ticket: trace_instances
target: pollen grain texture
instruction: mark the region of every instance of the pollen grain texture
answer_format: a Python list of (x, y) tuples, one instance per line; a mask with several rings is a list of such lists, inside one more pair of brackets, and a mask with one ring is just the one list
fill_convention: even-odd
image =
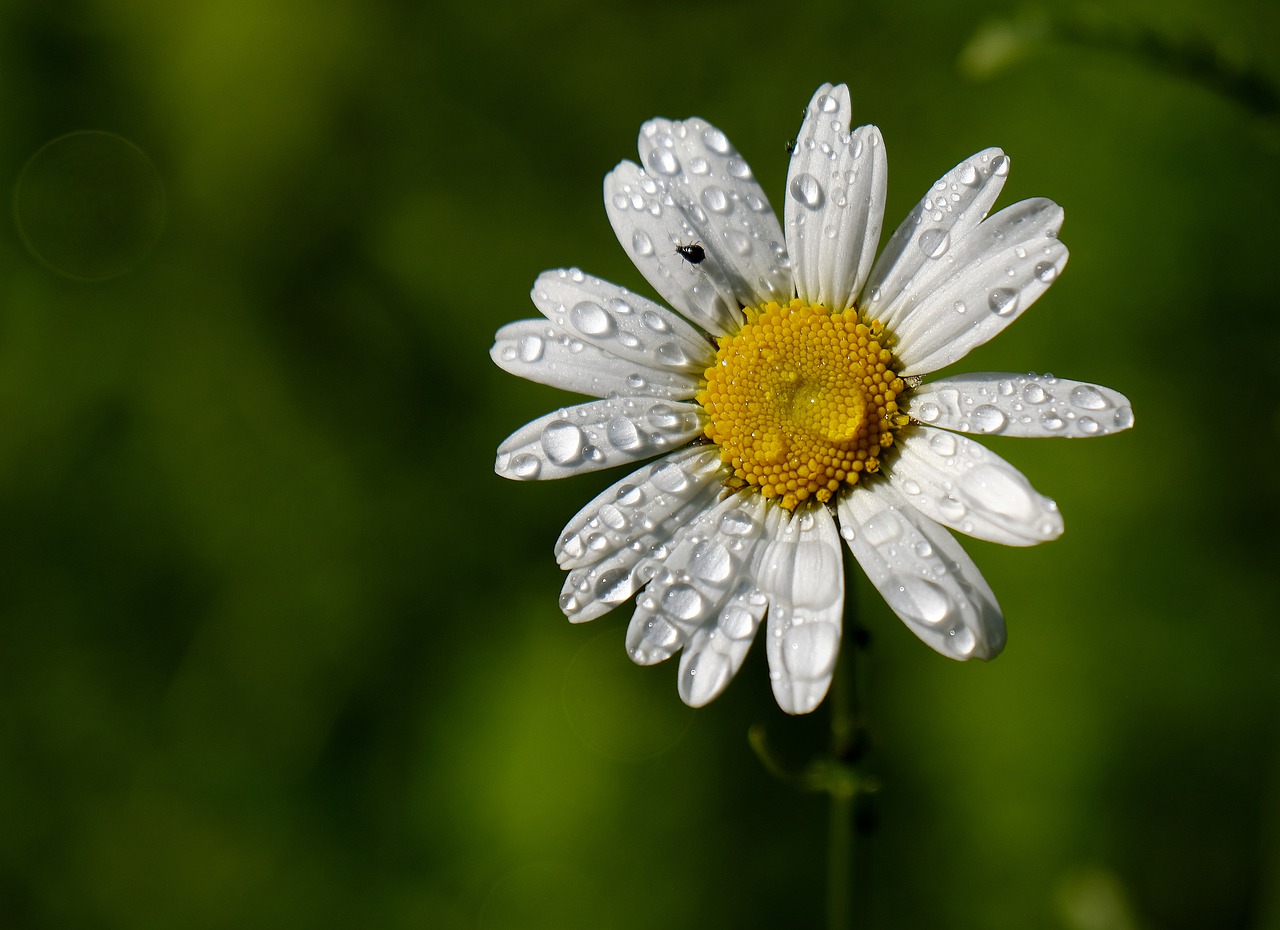
[(826, 308), (794, 300), (786, 307), (773, 302), (745, 310), (747, 321), (739, 332), (719, 338), (715, 364), (705, 371), (705, 386), (696, 398), (709, 415), (705, 435), (720, 447), (722, 460), (734, 469), (733, 486), (758, 486), (766, 498), (777, 498), (788, 511), (811, 497), (826, 502), (843, 486), (878, 470), (882, 451), (894, 445), (894, 433), (909, 421), (898, 409), (897, 398), (905, 389), (880, 323), (862, 321), (854, 308), (832, 313)]

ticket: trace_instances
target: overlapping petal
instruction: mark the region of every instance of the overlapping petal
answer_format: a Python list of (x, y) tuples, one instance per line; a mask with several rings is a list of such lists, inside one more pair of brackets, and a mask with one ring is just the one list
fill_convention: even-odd
[(1009, 159), (998, 147), (984, 150), (955, 166), (933, 185), (894, 232), (874, 266), (866, 285), (862, 305), (867, 314), (892, 330), (927, 290), (923, 282), (935, 274), (937, 259), (985, 218), (998, 196), (1008, 175)]
[(975, 373), (945, 378), (920, 386), (912, 393), (906, 409), (911, 416), (924, 423), (955, 431), (1023, 437), (1092, 437), (1120, 431), (1133, 426), (1134, 418), (1130, 401), (1123, 394), (1100, 385), (1058, 378), (1051, 375), (1019, 375), (1008, 373)]
[(995, 596), (970, 558), (951, 535), (912, 506), (886, 481), (873, 481), (858, 493), (842, 496), (838, 505), (841, 532), (864, 572), (898, 617), (925, 643), (950, 659), (994, 658), (1005, 645), (1005, 623)]
[(781, 228), (765, 194), (747, 163), (723, 132), (698, 117), (680, 121), (653, 118), (642, 126), (637, 147), (645, 172), (664, 189), (706, 253), (710, 266), (722, 272), (739, 304), (750, 306), (791, 298), (792, 280)]
[(1049, 288), (1067, 262), (1067, 248), (1056, 238), (1064, 213), (1058, 205), (1041, 197), (1020, 202), (997, 213), (941, 253), (931, 274), (920, 276), (904, 296), (910, 305), (895, 327), (903, 376), (926, 374), (952, 363), (1000, 332)]
[(700, 406), (686, 402), (657, 400), (653, 398), (624, 396), (608, 398), (558, 410), (534, 420), (511, 435), (499, 447), (495, 467), (496, 474), (518, 480), (546, 480), (594, 471), (647, 458), (676, 449), (697, 437), (704, 430), (705, 414)]
[(1020, 471), (979, 443), (964, 436), (920, 425), (898, 434), (898, 453), (890, 469), (891, 481), (909, 503), (930, 519), (973, 537), (1012, 546), (1027, 546), (1057, 538), (1064, 528), (1056, 503), (1035, 490)]
[(765, 610), (766, 600), (754, 583), (758, 552), (767, 541), (766, 503), (758, 494), (738, 493), (709, 508), (676, 534), (670, 552), (662, 562), (645, 569), (653, 577), (639, 597), (627, 634), (627, 648), (635, 662), (648, 665), (663, 661), (683, 647), (679, 690), (684, 701), (698, 707), (718, 694), (741, 664)]
[(714, 355), (707, 340), (685, 321), (664, 307), (622, 287), (585, 274), (577, 269), (563, 269), (541, 273), (530, 295), (538, 310), (560, 329), (620, 359), (654, 368), (700, 375)]
[(801, 300), (840, 310), (852, 305), (871, 269), (880, 236), (887, 185), (887, 163), (883, 141), (876, 126), (864, 126), (850, 133), (850, 98), (846, 86), (822, 85), (810, 102), (790, 163), (786, 193), (785, 216), (788, 248), (794, 267), (796, 289)]
[(698, 389), (698, 379), (691, 375), (623, 359), (567, 333), (545, 319), (518, 321), (504, 326), (497, 332), (491, 354), (493, 361), (504, 370), (527, 380), (595, 397), (626, 393), (675, 400), (692, 398)]
[(808, 713), (815, 708), (826, 694), (833, 674), (841, 636), (844, 588), (840, 541), (834, 519), (823, 505), (815, 505), (797, 511), (794, 515), (776, 506), (768, 509), (768, 543), (758, 569), (756, 584), (769, 601), (767, 651), (774, 696), (781, 709), (790, 714)]
[(715, 449), (689, 447), (643, 467), (601, 493), (567, 524), (556, 547), (556, 560), (568, 573), (560, 600), (561, 608), (573, 623), (595, 619), (631, 597), (652, 575), (640, 575), (645, 563), (656, 565), (664, 559), (677, 532), (712, 506), (723, 491), (724, 472)]

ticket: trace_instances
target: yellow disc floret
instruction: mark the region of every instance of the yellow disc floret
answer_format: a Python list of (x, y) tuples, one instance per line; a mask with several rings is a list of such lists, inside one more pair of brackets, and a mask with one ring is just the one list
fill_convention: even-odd
[(715, 364), (705, 371), (706, 386), (696, 397), (709, 415), (705, 435), (721, 447), (721, 458), (734, 469), (734, 486), (757, 485), (766, 498), (778, 498), (789, 511), (811, 496), (825, 503), (844, 485), (854, 485), (861, 475), (878, 471), (881, 453), (894, 443), (894, 433), (909, 421), (898, 409), (897, 396), (906, 390), (880, 323), (861, 320), (856, 309), (834, 312), (795, 299), (786, 307), (773, 302), (745, 310), (747, 322), (737, 333), (719, 338)]

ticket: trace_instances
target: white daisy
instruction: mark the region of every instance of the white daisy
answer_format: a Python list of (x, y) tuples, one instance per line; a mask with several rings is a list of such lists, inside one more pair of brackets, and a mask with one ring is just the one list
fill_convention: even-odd
[(841, 537), (894, 612), (928, 645), (952, 659), (993, 658), (1005, 644), (1004, 618), (989, 585), (945, 527), (1000, 544), (1030, 545), (1057, 537), (1064, 527), (1055, 502), (1035, 491), (1019, 471), (962, 433), (1022, 436), (1098, 436), (1132, 426), (1131, 404), (1115, 390), (1049, 376), (981, 373), (921, 381), (1000, 332), (1048, 288), (1067, 262), (1067, 249), (1057, 238), (1064, 211), (1049, 199), (1027, 199), (986, 218), (1009, 172), (1006, 155), (992, 147), (959, 164), (935, 184), (895, 232), (877, 261), (887, 172), (883, 140), (874, 125), (850, 130), (847, 87), (823, 85), (809, 105), (788, 171), (783, 229), (747, 164), (721, 131), (700, 119), (649, 121), (639, 135), (640, 164), (624, 161), (604, 179), (605, 204), (616, 235), (648, 282), (676, 311), (575, 269), (545, 272), (531, 294), (544, 319), (515, 322), (499, 330), (491, 355), (500, 368), (524, 378), (603, 399), (557, 410), (517, 431), (498, 448), (496, 472), (517, 480), (560, 478), (662, 455), (599, 495), (567, 525), (555, 550), (569, 574), (559, 604), (572, 622), (592, 620), (638, 594), (626, 646), (635, 662), (652, 665), (682, 649), (678, 693), (692, 707), (719, 695), (741, 665), (759, 624), (768, 617), (767, 653), (774, 694), (784, 712), (814, 710), (828, 690), (839, 646), (844, 595)]

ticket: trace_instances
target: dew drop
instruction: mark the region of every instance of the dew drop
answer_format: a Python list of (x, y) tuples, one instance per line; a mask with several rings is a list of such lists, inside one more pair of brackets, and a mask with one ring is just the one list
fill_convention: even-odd
[(676, 584), (667, 589), (662, 596), (662, 608), (665, 613), (675, 618), (686, 621), (691, 621), (699, 617), (703, 609), (703, 599), (699, 592), (691, 586), (686, 584)]
[(1070, 400), (1072, 404), (1083, 409), (1096, 410), (1106, 409), (1109, 405), (1105, 396), (1092, 385), (1080, 384), (1071, 391)]
[(557, 420), (548, 424), (543, 430), (541, 436), (541, 445), (548, 460), (557, 465), (567, 465), (580, 461), (583, 456), (586, 438), (582, 430), (575, 425), (565, 420)]
[(519, 356), (525, 363), (533, 363), (538, 361), (542, 358), (545, 347), (544, 339), (536, 334), (527, 334), (519, 340), (518, 348)]
[(811, 209), (818, 209), (824, 201), (823, 189), (817, 179), (807, 172), (798, 174), (793, 178), (789, 187), (790, 194), (801, 204)]
[(606, 435), (609, 442), (617, 449), (624, 451), (634, 451), (643, 444), (643, 439), (636, 425), (628, 418), (620, 416), (609, 421), (606, 428)]
[(1022, 396), (1023, 400), (1030, 404), (1037, 405), (1043, 403), (1049, 399), (1047, 393), (1038, 382), (1030, 381), (1022, 388)]
[(1052, 282), (1056, 277), (1058, 273), (1057, 267), (1052, 262), (1040, 262), (1035, 266), (1034, 273), (1036, 279), (1043, 283), (1048, 284)]
[(730, 639), (741, 641), (749, 638), (754, 634), (756, 626), (755, 616), (747, 609), (739, 605), (731, 604), (724, 609), (719, 618), (717, 626)]
[(712, 152), (718, 155), (727, 155), (731, 150), (731, 146), (727, 137), (720, 129), (709, 128), (702, 131), (702, 140), (704, 145)]
[(599, 304), (589, 301), (584, 301), (575, 305), (570, 312), (570, 322), (578, 331), (587, 336), (605, 336), (611, 334), (615, 329), (612, 317)]
[(695, 576), (712, 584), (721, 584), (729, 579), (732, 573), (733, 561), (728, 549), (722, 544), (713, 540), (706, 540), (695, 546), (691, 559), (691, 571)]
[(637, 230), (632, 237), (632, 245), (633, 251), (637, 256), (648, 257), (654, 253), (654, 246), (651, 237), (645, 232), (641, 230)]
[(717, 186), (709, 186), (702, 191), (701, 196), (702, 204), (713, 213), (726, 214), (732, 211), (732, 202), (723, 189)]
[(652, 151), (647, 159), (649, 167), (659, 173), (669, 175), (676, 175), (680, 170), (680, 164), (674, 153), (670, 149), (660, 148)]
[(510, 471), (521, 479), (532, 479), (537, 477), (540, 471), (541, 463), (537, 457), (531, 454), (524, 453), (514, 457), (510, 462)]
[(968, 186), (976, 186), (979, 181), (979, 173), (975, 167), (969, 162), (965, 162), (957, 167), (955, 176), (959, 182)]
[(989, 293), (989, 306), (992, 312), (999, 316), (1006, 317), (1011, 315), (1018, 309), (1018, 292), (1009, 288), (998, 288)]
[(921, 250), (928, 258), (935, 259), (939, 258), (946, 253), (950, 246), (950, 235), (945, 229), (937, 228), (930, 228), (921, 233), (917, 241)]
[(642, 320), (645, 326), (650, 330), (657, 333), (665, 333), (670, 332), (671, 327), (667, 319), (662, 315), (655, 311), (650, 310), (643, 313)]
[(930, 423), (936, 422), (941, 414), (941, 408), (935, 403), (929, 401), (922, 405), (917, 415), (923, 422)]
[(972, 428), (978, 433), (997, 433), (1003, 430), (1008, 424), (1007, 416), (995, 406), (984, 404), (975, 408), (972, 414)]

